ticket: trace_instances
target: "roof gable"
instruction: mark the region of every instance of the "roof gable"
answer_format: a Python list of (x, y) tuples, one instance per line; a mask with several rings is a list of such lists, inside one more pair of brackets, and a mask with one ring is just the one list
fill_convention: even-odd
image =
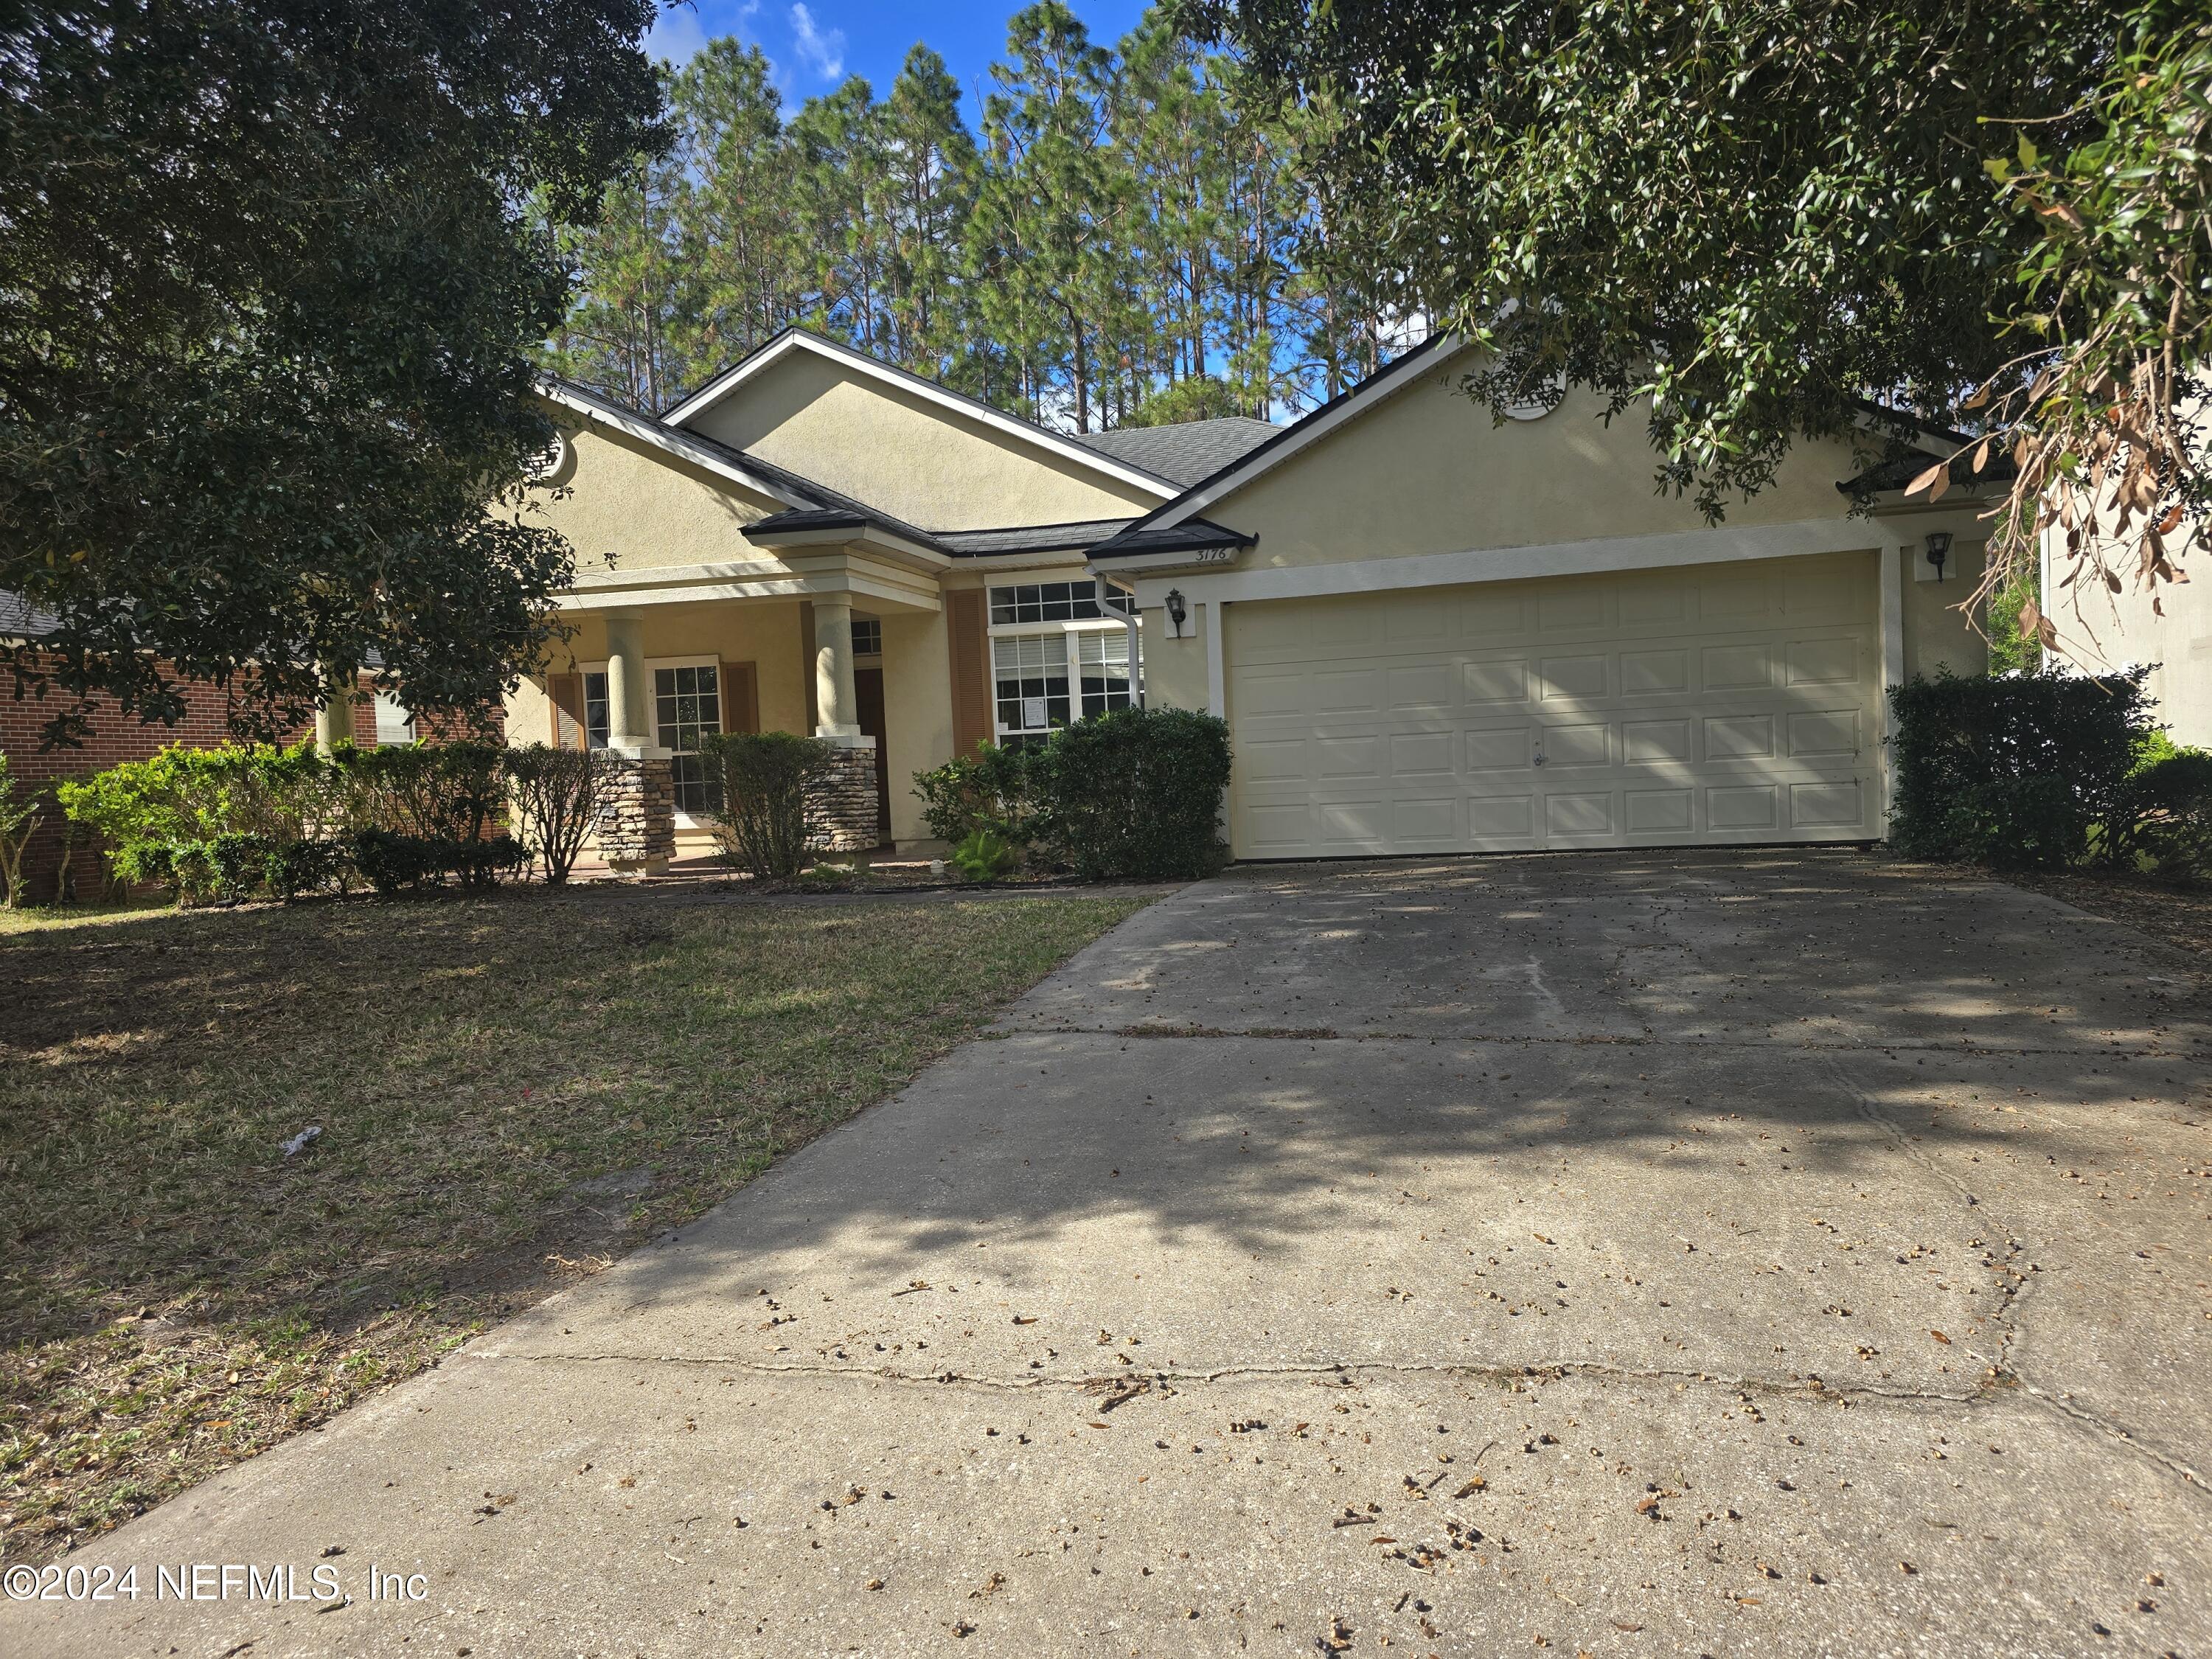
[(1166, 528), (1195, 517), (1210, 506), (1267, 473), (1417, 381), (1422, 368), (1438, 368), (1465, 349), (1468, 343), (1455, 335), (1434, 335), (1370, 376), (1285, 427), (1271, 428), (1269, 435), (1199, 479), (1174, 499), (1146, 515), (1134, 528)]
[[(1006, 459), (996, 469), (964, 458), (977, 476), (996, 472), (1001, 490), (1015, 468), (1034, 472), (1025, 516), (1035, 518), (1046, 496), (1058, 495), (1067, 518), (1085, 511), (1151, 507), (1173, 496), (1177, 483), (1133, 462), (1025, 421), (846, 345), (793, 327), (778, 335), (667, 411), (665, 423), (701, 433), (749, 452), (774, 455), (782, 447), (805, 457), (810, 472), (872, 500), (899, 493), (881, 477), (880, 434), (859, 398), (842, 398), (831, 426), (841, 421), (850, 429), (850, 456), (837, 457), (834, 432), (802, 432), (806, 415), (835, 388), (864, 391), (881, 404), (922, 418), (901, 420), (878, 410), (902, 447), (928, 448), (957, 462), (964, 451), (993, 448)], [(970, 521), (983, 505), (966, 512), (947, 501), (939, 522)], [(918, 493), (908, 507), (917, 507), (927, 495)], [(1047, 480), (1062, 481), (1056, 492)]]

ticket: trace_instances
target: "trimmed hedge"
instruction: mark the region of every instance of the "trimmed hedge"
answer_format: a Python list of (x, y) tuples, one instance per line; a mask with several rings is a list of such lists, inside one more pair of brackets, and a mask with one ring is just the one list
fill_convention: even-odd
[(1226, 722), (1215, 715), (1180, 709), (1127, 708), (1083, 720), (1060, 733), (1048, 746), (1054, 840), (1079, 874), (1089, 878), (1188, 878), (1212, 874), (1226, 864), (1229, 851), (1218, 830), (1222, 799), (1229, 781), (1231, 754)]
[(303, 893), (347, 886), (356, 875), (381, 893), (418, 891), (454, 882), (464, 887), (485, 888), (521, 866), (526, 854), (504, 831), (508, 752), (494, 744), (469, 742), (361, 750), (347, 744), (326, 757), (308, 744), (172, 748), (58, 785), (56, 792), (71, 820), (103, 837), (116, 874), (126, 882), (166, 884), (185, 905), (268, 896), (289, 901)]
[(2162, 737), (2146, 686), (2147, 668), (2106, 675), (2045, 674), (1964, 678), (1944, 674), (1891, 688), (1898, 788), (1891, 826), (1892, 844), (1911, 857), (1974, 862), (2000, 868), (2059, 868), (2094, 863), (2190, 878), (2212, 873), (2212, 757), (2176, 749)]
[(1891, 688), (1897, 792), (1890, 832), (1893, 843), (1910, 856), (1979, 863), (2002, 868), (2061, 867), (2086, 860), (2094, 828), (2118, 813), (2138, 749), (2154, 727), (2142, 668), (2106, 676), (2048, 675), (1960, 678), (1947, 672)]
[(1001, 837), (1047, 862), (1067, 866), (1085, 878), (1188, 878), (1218, 872), (1229, 858), (1218, 829), (1222, 798), (1230, 776), (1231, 750), (1226, 724), (1216, 716), (1187, 710), (1130, 708), (1086, 718), (1059, 732), (1047, 744), (1018, 750), (981, 745), (976, 753), (915, 775), (932, 833), (960, 847), (983, 835)]
[(823, 740), (782, 732), (714, 734), (702, 738), (701, 748), (708, 783), (712, 831), (726, 860), (763, 879), (797, 876), (819, 838), (808, 810), (808, 791), (834, 763), (835, 750)]

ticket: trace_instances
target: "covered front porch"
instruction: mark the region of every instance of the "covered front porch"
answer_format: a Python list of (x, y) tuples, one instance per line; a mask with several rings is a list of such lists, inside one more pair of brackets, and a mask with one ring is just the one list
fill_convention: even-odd
[[(593, 748), (635, 763), (648, 795), (665, 772), (671, 844), (631, 855), (619, 806), (601, 854), (616, 867), (653, 869), (710, 852), (708, 786), (700, 759), (702, 738), (719, 732), (783, 732), (820, 736), (850, 757), (837, 796), (842, 848), (857, 852), (911, 846), (927, 836), (910, 776), (952, 753), (945, 613), (935, 572), (854, 541), (829, 541), (818, 532), (802, 544), (762, 550), (720, 565), (628, 568), (581, 574), (560, 603), (572, 636), (508, 700), (509, 741)], [(663, 809), (649, 799), (639, 809), (650, 815)]]

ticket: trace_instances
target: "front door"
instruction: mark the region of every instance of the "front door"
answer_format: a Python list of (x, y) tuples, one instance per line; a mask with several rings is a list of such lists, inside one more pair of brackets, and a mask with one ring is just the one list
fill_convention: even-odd
[(862, 734), (876, 740), (879, 847), (890, 847), (892, 841), (890, 827), (890, 797), (884, 724), (885, 706), (883, 672), (881, 667), (855, 667), (854, 685), (860, 726)]

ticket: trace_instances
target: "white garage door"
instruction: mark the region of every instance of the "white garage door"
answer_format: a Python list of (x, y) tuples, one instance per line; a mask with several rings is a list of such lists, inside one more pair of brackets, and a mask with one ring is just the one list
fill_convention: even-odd
[(1228, 605), (1224, 613), (1228, 694), (1236, 755), (1231, 812), (1236, 854), (1252, 858), (1871, 838), (1878, 834), (1880, 659), (1875, 556), (1848, 555)]

